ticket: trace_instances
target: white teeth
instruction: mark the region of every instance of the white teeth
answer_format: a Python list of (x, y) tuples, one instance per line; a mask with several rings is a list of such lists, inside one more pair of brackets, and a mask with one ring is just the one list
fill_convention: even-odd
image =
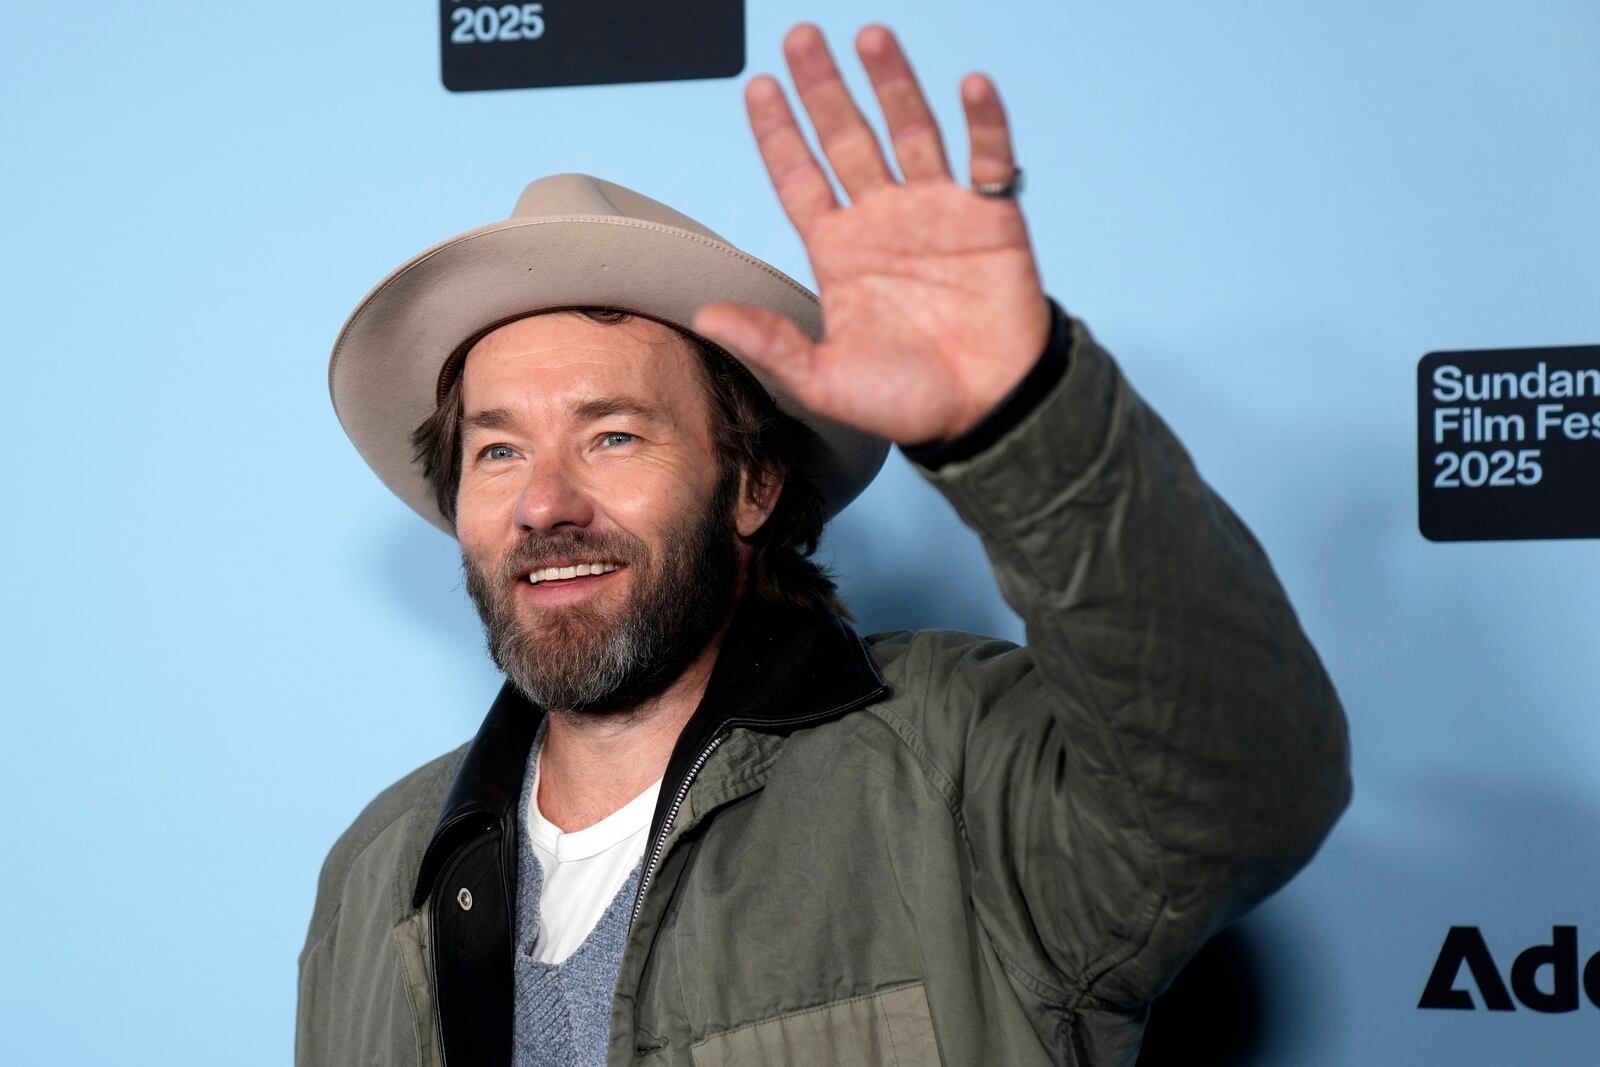
[(548, 567), (535, 570), (529, 573), (528, 580), (531, 584), (538, 584), (545, 581), (568, 579), (581, 576), (598, 575), (612, 572), (620, 568), (618, 564), (594, 562), (560, 567)]

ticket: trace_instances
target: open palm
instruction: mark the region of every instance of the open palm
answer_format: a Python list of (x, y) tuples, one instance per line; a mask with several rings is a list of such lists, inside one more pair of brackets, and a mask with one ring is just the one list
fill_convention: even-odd
[[(695, 329), (759, 364), (813, 412), (905, 445), (946, 440), (972, 427), (1024, 376), (1043, 348), (1049, 329), (1049, 312), (1020, 210), (1014, 199), (980, 195), (952, 179), (937, 126), (905, 57), (889, 30), (871, 26), (858, 36), (857, 48), (882, 107), (904, 181), (896, 180), (873, 133), (850, 98), (819, 30), (800, 25), (784, 41), (790, 71), (828, 161), (851, 203), (841, 207), (820, 164), (810, 152), (778, 83), (770, 77), (755, 78), (745, 92), (751, 123), (776, 192), (807, 248), (822, 304), (824, 337), (815, 344), (782, 315), (743, 305), (714, 304), (700, 312)], [(1003, 182), (1015, 173), (1009, 131), (997, 93), (987, 78), (972, 74), (962, 83), (974, 183)]]

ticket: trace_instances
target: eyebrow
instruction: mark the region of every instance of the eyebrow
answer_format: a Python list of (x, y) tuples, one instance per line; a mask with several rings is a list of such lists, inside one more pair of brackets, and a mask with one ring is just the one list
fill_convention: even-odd
[(613, 396), (593, 399), (579, 404), (574, 408), (574, 414), (580, 421), (589, 421), (618, 416), (631, 416), (652, 421), (663, 421), (663, 415), (660, 409), (645, 402), (630, 398)]
[[(657, 422), (665, 421), (660, 408), (636, 399), (618, 396), (596, 398), (582, 402), (573, 409), (574, 416), (580, 421), (590, 421), (619, 416), (629, 416)], [(509, 410), (502, 408), (491, 408), (464, 416), (462, 422), (463, 428), (493, 430), (514, 429), (518, 420)]]
[(480, 429), (505, 429), (514, 426), (516, 420), (508, 410), (501, 408), (492, 408), (465, 416), (462, 420), (463, 426)]

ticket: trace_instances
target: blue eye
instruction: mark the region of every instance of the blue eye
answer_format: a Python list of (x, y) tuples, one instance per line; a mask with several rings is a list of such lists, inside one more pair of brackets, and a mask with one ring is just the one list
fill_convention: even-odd
[(631, 442), (637, 439), (633, 434), (622, 432), (609, 432), (602, 435), (601, 440), (602, 444), (607, 447), (617, 447)]
[(509, 446), (501, 444), (488, 446), (484, 449), (483, 456), (487, 459), (493, 460), (508, 459), (515, 455), (514, 450)]

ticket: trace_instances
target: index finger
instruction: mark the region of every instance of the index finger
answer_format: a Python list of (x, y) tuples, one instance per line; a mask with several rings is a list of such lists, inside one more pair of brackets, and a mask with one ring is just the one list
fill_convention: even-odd
[(773, 77), (762, 75), (752, 80), (746, 88), (745, 100), (750, 123), (770, 179), (787, 216), (803, 236), (818, 217), (839, 207), (832, 188), (825, 173), (807, 145), (781, 87)]

